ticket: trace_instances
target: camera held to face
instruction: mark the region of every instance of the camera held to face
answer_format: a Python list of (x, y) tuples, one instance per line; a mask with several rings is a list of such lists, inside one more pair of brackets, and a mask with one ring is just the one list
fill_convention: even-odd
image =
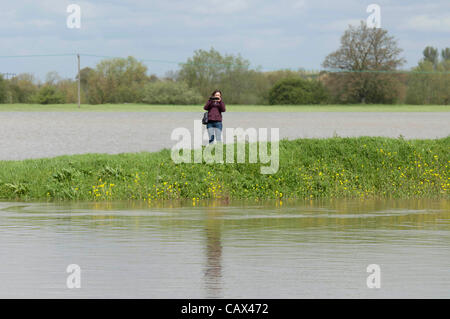
[(221, 99), (219, 97), (213, 96), (208, 99), (211, 101), (218, 101)]

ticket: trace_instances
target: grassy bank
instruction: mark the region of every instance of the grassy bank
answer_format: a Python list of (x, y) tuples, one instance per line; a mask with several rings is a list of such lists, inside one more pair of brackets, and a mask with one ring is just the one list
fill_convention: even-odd
[[(232, 112), (450, 112), (450, 105), (371, 105), (373, 104), (363, 105), (357, 105), (227, 105), (227, 111)], [(42, 112), (59, 111), (83, 112), (90, 111), (143, 112), (202, 112), (202, 105), (156, 105), (134, 104), (113, 104), (91, 105), (81, 105), (80, 109), (76, 104), (41, 105), (39, 104), (0, 104), (0, 111), (44, 111)]]
[(161, 199), (187, 199), (195, 201), (202, 199), (228, 199), (343, 198), (376, 198), (380, 197), (395, 198), (448, 198), (450, 185), (449, 168), (450, 137), (431, 140), (408, 140), (376, 137), (343, 138), (336, 137), (325, 139), (300, 139), (280, 142), (280, 166), (277, 174), (265, 175), (260, 173), (261, 163), (249, 164), (175, 164), (171, 159), (169, 149), (154, 153), (139, 153), (111, 155), (93, 154), (66, 156), (44, 159), (0, 162), (0, 198), (14, 200), (47, 200), (59, 199), (104, 201), (110, 200), (136, 199), (150, 202)]

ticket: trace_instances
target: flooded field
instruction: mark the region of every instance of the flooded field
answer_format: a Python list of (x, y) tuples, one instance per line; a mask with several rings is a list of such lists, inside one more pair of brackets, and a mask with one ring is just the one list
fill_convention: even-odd
[[(201, 106), (198, 112), (57, 112), (0, 112), (0, 146), (0, 160), (9, 160), (46, 157), (71, 154), (96, 153), (106, 153), (113, 154), (125, 152), (156, 151), (174, 146), (176, 142), (171, 140), (171, 133), (176, 128), (186, 128), (193, 132), (195, 120), (200, 120), (202, 115)], [(336, 134), (340, 136), (382, 136), (398, 138), (401, 134), (406, 138), (440, 138), (450, 135), (450, 112), (297, 112), (282, 112), (278, 113), (262, 112), (241, 112), (237, 113), (224, 113), (224, 128), (279, 128), (280, 138), (316, 138), (331, 137)], [(205, 145), (208, 140), (205, 135)]]
[[(231, 203), (205, 202), (198, 207), (187, 204), (166, 202), (154, 207), (140, 202), (81, 203), (32, 203), (0, 202), (0, 298), (47, 298), (304, 298), (449, 298), (450, 290), (450, 204), (448, 200), (424, 200), (341, 200), (285, 202), (235, 202)], [(80, 266), (80, 288), (68, 289), (66, 268), (71, 264)], [(376, 264), (380, 270), (380, 288), (367, 288), (367, 278), (372, 274), (367, 272), (367, 266)]]

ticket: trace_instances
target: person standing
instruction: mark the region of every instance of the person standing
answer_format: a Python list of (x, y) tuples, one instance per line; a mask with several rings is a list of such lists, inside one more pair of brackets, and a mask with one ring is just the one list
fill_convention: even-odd
[(226, 111), (225, 105), (222, 99), (222, 94), (220, 90), (215, 90), (212, 94), (210, 98), (203, 109), (208, 111), (208, 119), (207, 128), (209, 136), (209, 142), (210, 144), (214, 142), (214, 138), (218, 142), (222, 141), (221, 137), (222, 131), (222, 113)]

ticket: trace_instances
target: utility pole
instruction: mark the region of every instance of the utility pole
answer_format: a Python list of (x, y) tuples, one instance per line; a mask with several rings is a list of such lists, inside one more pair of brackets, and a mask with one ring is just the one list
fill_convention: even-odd
[(80, 66), (80, 54), (77, 54), (78, 66), (78, 108), (80, 108), (81, 102), (81, 94), (80, 87), (81, 83)]

